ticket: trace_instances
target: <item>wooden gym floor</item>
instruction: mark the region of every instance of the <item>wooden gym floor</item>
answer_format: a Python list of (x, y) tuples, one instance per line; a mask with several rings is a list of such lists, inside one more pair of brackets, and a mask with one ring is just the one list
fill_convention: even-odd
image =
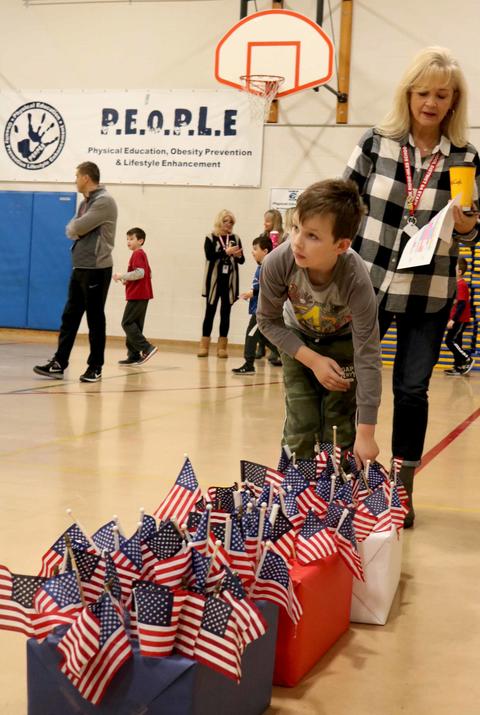
[[(16, 573), (37, 574), (41, 555), (70, 523), (67, 508), (91, 531), (117, 513), (126, 532), (133, 530), (141, 507), (153, 511), (176, 477), (185, 452), (189, 454), (202, 487), (238, 480), (241, 457), (276, 466), (283, 416), (281, 370), (261, 361), (255, 377), (232, 377), (231, 368), (241, 364), (240, 352), (226, 360), (197, 360), (193, 350), (164, 347), (144, 367), (125, 369), (116, 364), (125, 355), (121, 340), (109, 340), (102, 383), (84, 385), (77, 380), (85, 368), (86, 340), (78, 339), (65, 381), (50, 381), (33, 375), (32, 366), (45, 361), (54, 353), (54, 334), (2, 330), (0, 334), (0, 483), (1, 487), (0, 562)], [(269, 715), (404, 715), (477, 715), (480, 711), (480, 680), (477, 675), (480, 646), (480, 513), (478, 480), (480, 449), (480, 374), (451, 379), (436, 370), (431, 383), (431, 415), (423, 467), (417, 476), (415, 494), (417, 525), (405, 534), (402, 580), (386, 627), (353, 625), (296, 689), (275, 688)], [(0, 631), (0, 714), (26, 715), (25, 638), (19, 634)], [(384, 395), (378, 429), (381, 462), (388, 463), (392, 403), (390, 390), (391, 370), (384, 368)]]

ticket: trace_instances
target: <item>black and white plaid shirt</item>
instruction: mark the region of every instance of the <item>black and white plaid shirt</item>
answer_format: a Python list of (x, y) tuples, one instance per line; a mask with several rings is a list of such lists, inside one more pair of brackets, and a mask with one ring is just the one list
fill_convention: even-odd
[[(396, 270), (402, 252), (410, 236), (404, 232), (408, 217), (406, 179), (401, 149), (404, 144), (408, 147), (414, 189), (417, 190), (433, 156), (422, 157), (411, 135), (401, 142), (381, 136), (376, 130), (370, 129), (363, 136), (351, 155), (343, 178), (355, 180), (369, 213), (363, 220), (353, 246), (366, 262), (379, 301), (386, 310), (393, 312), (438, 312), (454, 294), (456, 284), (455, 269), (458, 253), (458, 240), (468, 243), (475, 240), (477, 231), (464, 235), (455, 234), (450, 246), (440, 239), (431, 264), (410, 269)], [(418, 228), (425, 226), (447, 203), (450, 198), (449, 166), (473, 162), (476, 167), (476, 184), (474, 198), (477, 202), (480, 185), (480, 160), (476, 150), (470, 143), (459, 149), (443, 135), (439, 145), (432, 150), (432, 155), (440, 151), (439, 160), (417, 207), (415, 216)]]

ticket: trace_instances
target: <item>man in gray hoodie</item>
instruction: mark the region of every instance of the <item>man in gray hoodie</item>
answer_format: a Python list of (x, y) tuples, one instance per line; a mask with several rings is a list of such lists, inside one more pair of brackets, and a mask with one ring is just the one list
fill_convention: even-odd
[(113, 250), (117, 217), (117, 205), (100, 181), (100, 172), (98, 166), (91, 162), (84, 162), (77, 166), (76, 177), (77, 190), (85, 197), (78, 209), (76, 217), (70, 221), (66, 228), (66, 235), (73, 241), (72, 250), (73, 271), (70, 280), (67, 301), (63, 312), (56, 354), (47, 364), (33, 367), (35, 374), (54, 379), (62, 379), (69, 362), (70, 355), (84, 313), (86, 313), (89, 333), (90, 351), (87, 370), (80, 377), (81, 382), (95, 382), (101, 379), (106, 337), (106, 324), (104, 308), (111, 279), (113, 260), (111, 255)]

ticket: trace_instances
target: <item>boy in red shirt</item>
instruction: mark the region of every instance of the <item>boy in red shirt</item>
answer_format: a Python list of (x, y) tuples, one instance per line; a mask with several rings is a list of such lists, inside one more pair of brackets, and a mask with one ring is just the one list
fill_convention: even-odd
[(127, 244), (132, 253), (128, 266), (127, 272), (123, 274), (116, 273), (112, 276), (115, 283), (120, 281), (125, 285), (127, 303), (122, 320), (122, 327), (126, 334), (126, 344), (128, 352), (127, 358), (119, 361), (119, 365), (142, 365), (157, 352), (157, 348), (146, 339), (143, 334), (143, 328), (149, 300), (153, 298), (151, 279), (151, 272), (147, 256), (142, 247), (146, 238), (146, 233), (140, 228), (136, 227), (127, 231)]
[(454, 358), (454, 368), (444, 371), (446, 375), (453, 376), (459, 376), (467, 374), (472, 368), (474, 363), (474, 359), (462, 349), (462, 340), (463, 332), (471, 317), (470, 301), (470, 297), (468, 285), (463, 277), (467, 270), (467, 262), (462, 256), (458, 260), (456, 269), (457, 279), (457, 285), (456, 296), (447, 325), (447, 332), (445, 340), (446, 345), (453, 354)]

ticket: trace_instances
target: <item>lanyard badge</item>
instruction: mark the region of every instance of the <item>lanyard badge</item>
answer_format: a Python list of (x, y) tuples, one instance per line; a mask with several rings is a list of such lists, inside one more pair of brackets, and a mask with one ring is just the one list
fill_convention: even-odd
[(440, 152), (437, 152), (432, 158), (418, 189), (414, 192), (411, 165), (407, 146), (401, 148), (407, 187), (406, 207), (409, 213), (408, 222), (415, 225), (417, 222), (414, 214), (419, 204), (424, 191), (435, 169), (440, 157)]

